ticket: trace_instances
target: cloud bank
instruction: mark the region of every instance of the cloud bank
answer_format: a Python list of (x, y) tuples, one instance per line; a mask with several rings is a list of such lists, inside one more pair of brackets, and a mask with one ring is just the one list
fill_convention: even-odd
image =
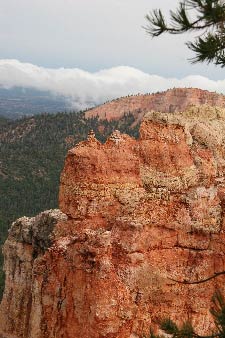
[(62, 68), (56, 69), (43, 68), (29, 63), (23, 63), (17, 60), (0, 60), (0, 87), (8, 89), (15, 87), (32, 88), (37, 90), (48, 91), (55, 95), (65, 96), (71, 109), (82, 109), (94, 106), (115, 98), (132, 94), (143, 93), (151, 93), (164, 90), (175, 87), (192, 87), (210, 90), (225, 94), (225, 80), (211, 80), (206, 77), (195, 75), (188, 76), (181, 79), (173, 78), (165, 78), (160, 76), (148, 74), (132, 67), (122, 66), (106, 69), (93, 73), (88, 72), (77, 68), (69, 69)]

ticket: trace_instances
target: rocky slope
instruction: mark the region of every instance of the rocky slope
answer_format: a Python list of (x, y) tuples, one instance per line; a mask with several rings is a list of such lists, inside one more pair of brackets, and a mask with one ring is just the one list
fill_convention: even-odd
[(200, 105), (207, 104), (212, 106), (225, 107), (225, 97), (224, 95), (195, 88), (176, 88), (153, 94), (131, 96), (118, 99), (95, 108), (86, 112), (86, 117), (99, 116), (100, 119), (107, 119), (109, 120), (122, 118), (125, 113), (133, 113), (139, 122), (143, 117), (145, 113), (152, 110), (162, 112), (184, 111), (189, 105)]
[(190, 318), (200, 334), (207, 333), (212, 327), (212, 320), (209, 311), (211, 297), (218, 286), (225, 293), (225, 275), (220, 273), (225, 270), (224, 254), (225, 224), (224, 212), (225, 208), (225, 110), (204, 106), (191, 108), (183, 113), (164, 114), (152, 112), (146, 115), (140, 129), (140, 139), (136, 140), (126, 135), (114, 132), (103, 145), (90, 133), (88, 139), (69, 151), (61, 177), (59, 203), (61, 211), (48, 211), (32, 219), (22, 218), (14, 223), (4, 247), (6, 279), (6, 287), (0, 310), (0, 332), (3, 338), (104, 338), (140, 338), (149, 332), (150, 326), (156, 327), (159, 319), (169, 316), (178, 321)]

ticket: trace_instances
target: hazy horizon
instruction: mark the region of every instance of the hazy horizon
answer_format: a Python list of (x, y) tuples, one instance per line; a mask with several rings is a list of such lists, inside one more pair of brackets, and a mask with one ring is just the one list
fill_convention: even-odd
[(72, 108), (83, 109), (118, 97), (140, 93), (151, 93), (175, 87), (196, 87), (225, 94), (225, 76), (223, 68), (205, 64), (197, 64), (193, 65), (187, 60), (194, 56), (184, 43), (188, 40), (193, 38), (193, 34), (183, 34), (178, 36), (164, 35), (158, 38), (152, 39), (148, 36), (143, 28), (146, 24), (145, 15), (154, 8), (160, 8), (167, 16), (170, 9), (175, 9), (179, 1), (169, 0), (96, 0), (34, 0), (20, 0), (19, 6), (17, 0), (0, 1), (0, 86), (7, 88), (17, 86), (49, 91), (55, 95), (62, 95), (66, 97)]
[(116, 98), (129, 95), (152, 93), (159, 91), (163, 91), (175, 87), (190, 87), (204, 89), (225, 94), (225, 80), (214, 80), (198, 75), (191, 75), (180, 79), (175, 77), (171, 78), (162, 77), (155, 74), (149, 74), (135, 68), (124, 66), (110, 68), (91, 73), (77, 68), (57, 68), (59, 69), (41, 67), (28, 63), (23, 63), (16, 60), (0, 60), (0, 87), (5, 88), (21, 87), (22, 88), (31, 88), (42, 91), (47, 91), (53, 94), (65, 97), (70, 108), (79, 110), (95, 106)]

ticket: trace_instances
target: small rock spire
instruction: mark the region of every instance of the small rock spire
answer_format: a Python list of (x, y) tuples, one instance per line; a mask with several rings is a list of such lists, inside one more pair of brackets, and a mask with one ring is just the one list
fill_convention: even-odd
[(120, 143), (122, 139), (121, 134), (119, 130), (115, 130), (111, 135), (109, 138), (109, 140), (113, 141), (117, 145)]
[(90, 130), (88, 134), (87, 140), (90, 141), (95, 140), (95, 134), (93, 130)]

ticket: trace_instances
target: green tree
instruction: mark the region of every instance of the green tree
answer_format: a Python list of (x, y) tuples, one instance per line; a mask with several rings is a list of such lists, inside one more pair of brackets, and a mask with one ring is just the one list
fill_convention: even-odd
[(222, 67), (225, 67), (225, 0), (184, 0), (178, 3), (178, 8), (174, 11), (170, 11), (170, 21), (168, 24), (165, 17), (160, 9), (155, 9), (149, 13), (146, 17), (148, 23), (146, 27), (144, 27), (150, 36), (155, 37), (159, 36), (164, 33), (177, 34), (181, 34), (187, 32), (197, 32), (197, 35), (193, 42), (186, 42), (187, 46), (196, 54), (191, 60), (192, 63), (202, 62), (213, 63)]
[[(223, 296), (219, 290), (217, 290), (214, 295), (212, 299), (212, 306), (210, 310), (211, 314), (212, 314), (215, 325), (215, 332), (212, 332), (211, 335), (205, 336), (198, 335), (195, 331), (190, 321), (185, 322), (179, 327), (170, 319), (166, 319), (161, 322), (160, 328), (168, 335), (172, 338), (225, 338), (225, 300)], [(155, 335), (153, 331), (150, 332), (150, 338), (165, 338), (163, 335), (159, 336)]]

